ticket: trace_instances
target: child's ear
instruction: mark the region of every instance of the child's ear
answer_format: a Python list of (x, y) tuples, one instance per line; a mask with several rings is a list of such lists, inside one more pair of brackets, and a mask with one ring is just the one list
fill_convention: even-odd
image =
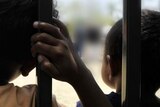
[(109, 81), (112, 81), (112, 74), (111, 61), (110, 55), (107, 55), (106, 57), (107, 69), (108, 74), (109, 78)]
[(101, 73), (103, 74), (101, 74), (102, 76), (103, 81), (110, 87), (113, 88), (115, 88), (114, 85), (113, 81), (112, 74), (111, 62), (110, 55), (106, 55), (104, 59), (104, 60)]
[(33, 58), (32, 60), (24, 61), (24, 62), (21, 68), (21, 72), (23, 76), (28, 76), (29, 72), (33, 69), (34, 69), (35, 65), (36, 67), (36, 62)]
[(106, 58), (106, 62), (109, 63), (110, 63), (110, 55), (107, 55)]

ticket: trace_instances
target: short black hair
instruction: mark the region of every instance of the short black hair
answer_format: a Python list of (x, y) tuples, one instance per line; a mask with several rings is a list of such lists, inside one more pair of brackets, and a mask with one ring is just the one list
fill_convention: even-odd
[[(119, 65), (117, 65), (117, 67), (114, 67), (112, 70), (112, 75), (115, 76), (119, 73), (121, 72), (121, 68), (122, 62), (121, 64), (122, 58), (122, 20), (120, 20), (116, 22), (110, 30), (107, 35), (105, 42), (104, 58), (108, 55), (110, 55), (112, 61), (116, 63), (119, 63)], [(118, 66), (120, 66), (119, 68)]]
[[(38, 20), (38, 0), (4, 0), (4, 2), (2, 1), (3, 2), (0, 1), (0, 46), (0, 83), (6, 83), (10, 80), (11, 76), (13, 76), (15, 72), (13, 72), (13, 64), (23, 63), (23, 61), (27, 61), (32, 59), (31, 53), (30, 50), (31, 48), (30, 39), (33, 34), (37, 32), (37, 30), (33, 28), (33, 22), (37, 20)], [(1, 7), (4, 6), (3, 8)]]
[(141, 57), (141, 61), (142, 79), (142, 83), (149, 84), (147, 85), (151, 87), (145, 87), (146, 89), (151, 88), (155, 91), (158, 90), (155, 88), (159, 88), (160, 84), (160, 50), (160, 12), (147, 10), (143, 10), (142, 12), (141, 21), (141, 53), (142, 53)]
[(18, 61), (18, 62), (23, 60), (31, 58), (30, 48), (30, 38), (33, 34), (37, 32), (32, 26), (34, 21), (38, 20), (38, 0), (9, 0), (11, 1), (15, 1), (10, 4), (14, 6), (9, 6), (9, 9), (5, 9), (8, 10), (0, 14), (0, 45), (1, 53), (0, 51), (1, 57), (1, 61), (5, 60)]
[[(160, 12), (148, 10), (142, 10), (141, 17), (141, 62), (142, 80), (142, 84), (146, 89), (149, 88), (153, 90), (157, 90), (155, 89), (158, 88), (160, 84), (160, 77), (159, 79), (160, 71)], [(111, 29), (108, 34), (106, 38), (105, 45), (105, 51), (104, 55), (106, 56), (107, 54), (111, 56), (111, 58), (115, 61), (119, 60), (120, 62), (122, 59), (122, 19), (115, 23), (115, 24)], [(117, 69), (119, 70), (113, 70), (113, 74), (116, 75), (120, 72), (121, 72), (121, 69)]]

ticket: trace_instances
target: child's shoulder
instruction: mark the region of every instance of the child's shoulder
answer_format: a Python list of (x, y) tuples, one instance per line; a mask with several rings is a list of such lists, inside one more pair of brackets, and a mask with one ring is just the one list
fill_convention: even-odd
[(17, 91), (16, 95), (17, 93), (17, 99), (19, 99), (19, 102), (24, 103), (31, 102), (29, 103), (34, 103), (35, 102), (34, 99), (35, 101), (36, 91), (37, 85), (34, 84), (30, 85), (26, 85), (22, 87), (16, 86), (15, 87)]
[(36, 91), (37, 85), (35, 84), (31, 84), (29, 85), (25, 85), (21, 87), (17, 86), (14, 86), (17, 90), (22, 91), (30, 91), (28, 92)]
[(11, 105), (15, 107), (21, 106), (22, 107), (32, 107), (29, 105), (35, 105), (35, 101), (36, 89), (37, 86), (35, 85), (27, 85), (22, 87), (16, 86), (13, 84), (8, 84), (4, 86), (0, 86), (0, 106), (1, 107), (1, 105), (8, 104), (7, 100), (8, 101), (12, 102), (9, 104), (11, 106), (7, 106), (5, 107), (10, 107), (12, 106)]

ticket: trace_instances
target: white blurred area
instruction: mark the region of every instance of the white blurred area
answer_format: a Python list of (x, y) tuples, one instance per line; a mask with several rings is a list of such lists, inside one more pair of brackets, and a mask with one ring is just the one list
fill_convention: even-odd
[[(92, 72), (97, 82), (103, 91), (103, 92), (107, 94), (114, 90), (109, 88), (108, 86), (104, 84), (101, 78), (101, 74), (100, 74), (103, 55), (104, 41), (108, 31), (115, 22), (122, 17), (122, 0), (57, 0), (57, 8), (59, 11), (59, 19), (65, 23), (69, 30), (71, 36), (73, 40), (74, 43), (75, 41), (75, 33), (76, 29), (79, 25), (83, 28), (96, 27), (100, 28), (99, 31), (100, 32), (99, 39), (98, 41), (94, 43), (90, 42), (84, 42), (84, 44), (81, 55), (82, 59), (86, 65)], [(57, 101), (67, 106), (68, 107), (75, 107), (77, 101), (79, 100), (77, 95), (72, 87), (68, 84), (64, 82), (60, 82), (55, 80), (53, 80), (53, 92), (56, 96), (57, 97)], [(28, 84), (35, 84), (36, 82), (35, 68), (30, 74), (29, 76), (25, 78), (21, 76), (15, 80), (13, 82), (17, 85), (22, 86)], [(143, 0), (142, 3), (142, 7), (146, 9), (159, 10), (160, 8), (159, 4), (160, 0)], [(160, 97), (160, 91), (159, 91), (155, 94)]]

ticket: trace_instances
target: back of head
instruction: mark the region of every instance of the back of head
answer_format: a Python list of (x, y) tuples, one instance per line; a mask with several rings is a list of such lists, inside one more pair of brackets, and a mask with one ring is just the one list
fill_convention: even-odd
[[(142, 10), (141, 19), (141, 82), (142, 94), (143, 98), (142, 98), (144, 102), (142, 103), (146, 103), (144, 107), (157, 107), (157, 104), (159, 107), (159, 104), (155, 102), (155, 93), (158, 89), (160, 86), (160, 42), (160, 12), (146, 10)], [(107, 54), (110, 55), (113, 60), (113, 61), (122, 60), (122, 20), (117, 21), (113, 27), (112, 27), (107, 36), (105, 44), (105, 57)], [(121, 72), (121, 69), (118, 69), (114, 68), (113, 74), (116, 75), (117, 75), (118, 72)], [(148, 105), (151, 104), (152, 106)]]
[(151, 100), (151, 97), (155, 96), (155, 91), (157, 91), (160, 86), (160, 77), (159, 79), (160, 73), (160, 12), (145, 10), (143, 12), (142, 10), (141, 25), (142, 26), (141, 29), (142, 29), (141, 34), (142, 43), (141, 44), (142, 53), (141, 57), (142, 61), (141, 63), (142, 79), (142, 93), (144, 97), (146, 94), (146, 99), (148, 94), (149, 95), (148, 100), (152, 101)]
[(112, 75), (115, 76), (121, 72), (121, 68), (122, 56), (122, 20), (120, 20), (116, 22), (110, 30), (107, 35), (105, 42), (105, 46), (104, 57), (107, 57), (105, 56), (110, 55), (112, 63), (113, 62), (115, 62), (116, 67), (112, 67)]
[(38, 18), (38, 0), (2, 0), (4, 1), (0, 1), (0, 51), (1, 49), (0, 56), (0, 81), (4, 79), (3, 78), (9, 77), (10, 74), (11, 76), (11, 72), (9, 72), (12, 67), (7, 66), (12, 62), (22, 63), (24, 60), (28, 60), (32, 58), (31, 56), (30, 49), (30, 37), (37, 31), (32, 27), (34, 20), (35, 22)]
[[(159, 85), (160, 87), (160, 78), (156, 75), (160, 75), (160, 35), (160, 12), (146, 10), (142, 10), (141, 19), (141, 49), (142, 55), (141, 53), (142, 63), (142, 72), (144, 75), (142, 79), (145, 83), (147, 87), (151, 87), (155, 90)], [(121, 60), (122, 58), (122, 20), (120, 20), (115, 23), (115, 24), (111, 29), (108, 34), (106, 39), (105, 46), (105, 57), (108, 53), (115, 61), (117, 60)], [(115, 73), (116, 75), (116, 72)]]
[[(9, 4), (8, 9), (6, 9), (6, 11), (0, 14), (0, 49), (2, 50), (1, 53), (1, 58), (5, 60), (21, 61), (23, 59), (29, 59), (27, 58), (31, 57), (30, 52), (30, 36), (31, 38), (32, 34), (36, 32), (36, 30), (34, 30), (32, 26), (34, 21), (38, 19), (37, 14), (38, 16), (37, 7), (37, 0), (6, 0), (4, 1), (13, 2), (10, 4), (11, 3), (7, 3), (5, 4)], [(2, 59), (1, 61), (3, 61)]]

